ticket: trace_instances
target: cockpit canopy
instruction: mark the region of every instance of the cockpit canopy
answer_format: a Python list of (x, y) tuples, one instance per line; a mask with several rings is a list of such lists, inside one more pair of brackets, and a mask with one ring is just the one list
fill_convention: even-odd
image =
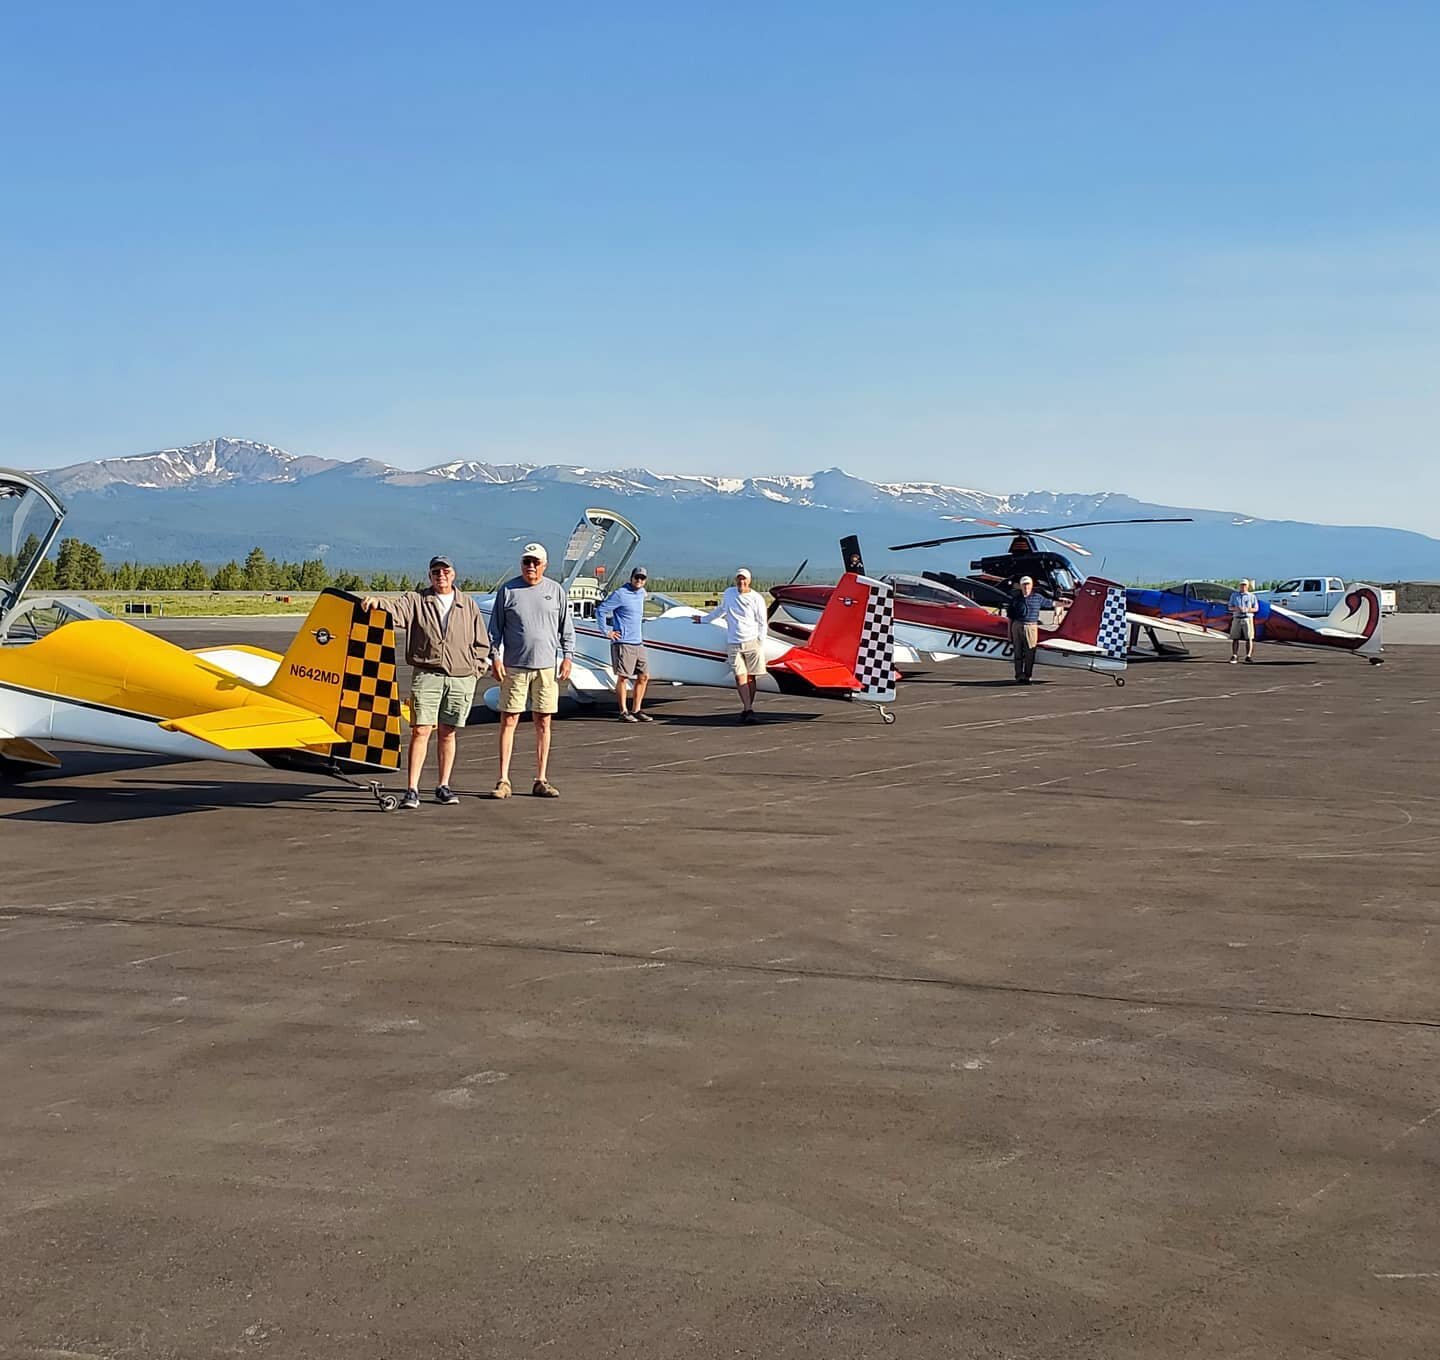
[(66, 513), (63, 503), (37, 479), (25, 473), (0, 468), (0, 623), (15, 606), (41, 564), (58, 533)]
[(627, 520), (613, 511), (587, 507), (567, 543), (561, 579), (567, 590), (572, 611), (581, 618), (592, 618), (595, 608), (609, 592), (626, 581), (625, 571), (640, 541), (638, 530)]
[(896, 599), (918, 604), (978, 607), (976, 601), (968, 595), (950, 585), (918, 575), (908, 574), (893, 574), (883, 578), (895, 587)]

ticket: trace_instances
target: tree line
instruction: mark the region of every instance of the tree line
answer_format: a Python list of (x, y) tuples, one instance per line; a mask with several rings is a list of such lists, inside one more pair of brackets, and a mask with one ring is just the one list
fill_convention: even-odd
[[(364, 574), (348, 570), (333, 570), (320, 558), (291, 561), (272, 559), (259, 546), (252, 548), (243, 563), (232, 559), (216, 569), (197, 559), (180, 563), (146, 564), (130, 560), (108, 565), (97, 546), (71, 536), (60, 541), (57, 553), (40, 564), (31, 584), (36, 592), (138, 591), (256, 591), (260, 592), (317, 591), (330, 587), (355, 592), (366, 591), (387, 592), (422, 587), (427, 581), (384, 570)], [(652, 583), (656, 589), (674, 591), (719, 591), (729, 582), (726, 578), (678, 577)], [(31, 560), (39, 548), (39, 538), (32, 533), (15, 555), (0, 553), (0, 580), (13, 580), (21, 564)], [(495, 580), (467, 577), (457, 584), (464, 591), (492, 590)]]

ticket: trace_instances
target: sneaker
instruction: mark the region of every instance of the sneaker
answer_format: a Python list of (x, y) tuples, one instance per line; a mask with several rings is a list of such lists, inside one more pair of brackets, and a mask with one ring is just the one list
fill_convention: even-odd
[(439, 785), (435, 792), (435, 801), (440, 804), (450, 805), (459, 804), (460, 798), (448, 785)]
[(1254, 659), (1251, 657), (1247, 657), (1243, 659), (1245, 664), (1254, 664)]
[(399, 804), (399, 809), (404, 810), (418, 809), (420, 805), (420, 799), (417, 788), (408, 788), (402, 797)]
[(1238, 664), (1239, 659), (1232, 656), (1229, 660), (1229, 664)]
[(532, 795), (538, 797), (557, 798), (561, 795), (558, 790), (546, 780), (537, 779), (532, 788)]
[(743, 724), (753, 724), (757, 722), (757, 717), (753, 710), (742, 710), (739, 721)]
[(618, 716), (619, 721), (627, 723), (635, 723), (640, 721), (639, 717), (633, 713), (622, 710)]
[(494, 799), (500, 799), (509, 798), (512, 793), (511, 785), (509, 779), (499, 779), (495, 785), (490, 796)]
[(637, 722), (646, 723), (651, 723), (656, 720), (649, 714), (638, 710), (633, 713), (633, 720)]

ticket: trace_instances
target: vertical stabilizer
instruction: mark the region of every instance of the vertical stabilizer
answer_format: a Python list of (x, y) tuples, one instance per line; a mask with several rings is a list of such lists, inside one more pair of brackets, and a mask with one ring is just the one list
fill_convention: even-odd
[(895, 699), (894, 632), (894, 587), (885, 582), (849, 571), (835, 587), (804, 649), (841, 665), (851, 672), (860, 687), (853, 697), (871, 702), (888, 703)]
[(358, 597), (329, 588), (320, 595), (264, 692), (319, 715), (339, 733), (343, 742), (329, 746), (330, 757), (388, 769), (399, 768), (401, 752), (401, 706), (397, 680), (394, 627), (385, 610), (366, 611)]

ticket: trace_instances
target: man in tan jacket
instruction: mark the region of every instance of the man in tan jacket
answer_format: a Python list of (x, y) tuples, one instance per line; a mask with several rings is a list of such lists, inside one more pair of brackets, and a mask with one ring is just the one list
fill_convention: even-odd
[(365, 607), (388, 609), (396, 628), (406, 629), (406, 661), (412, 667), (411, 726), (407, 765), (409, 786), (399, 806), (406, 810), (420, 807), (418, 787), (432, 731), (438, 726), (438, 783), (435, 794), (436, 803), (451, 805), (460, 801), (449, 785), (457, 747), (456, 733), (468, 720), (479, 675), (484, 669), (488, 643), (484, 619), (470, 595), (455, 590), (455, 570), (450, 558), (439, 554), (430, 560), (428, 587), (395, 598), (371, 597), (364, 600)]

